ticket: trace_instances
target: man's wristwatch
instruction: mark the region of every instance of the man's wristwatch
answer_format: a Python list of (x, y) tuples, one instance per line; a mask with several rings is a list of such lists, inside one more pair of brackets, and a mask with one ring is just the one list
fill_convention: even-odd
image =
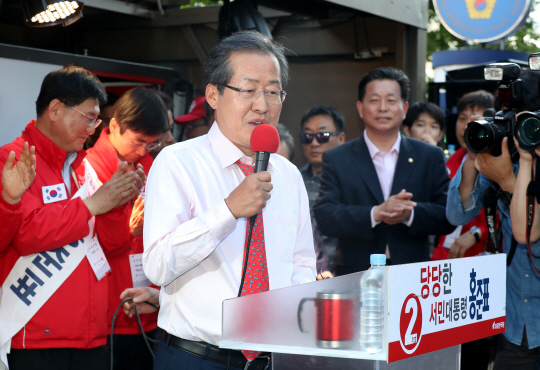
[(475, 238), (475, 242), (477, 243), (480, 242), (481, 238), (481, 233), (480, 229), (476, 226), (472, 226), (469, 231), (472, 233)]

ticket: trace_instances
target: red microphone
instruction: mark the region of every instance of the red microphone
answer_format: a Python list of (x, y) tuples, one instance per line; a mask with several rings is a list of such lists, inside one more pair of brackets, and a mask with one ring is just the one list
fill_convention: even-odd
[[(279, 134), (276, 128), (269, 124), (261, 124), (253, 130), (250, 140), (251, 150), (256, 153), (256, 157), (254, 169), (254, 173), (262, 172), (267, 170), (269, 159), (271, 153), (276, 153), (279, 147), (280, 140), (279, 139)], [(253, 225), (256, 219), (257, 215), (255, 215), (250, 217), (250, 225)]]
[(250, 141), (251, 149), (256, 155), (254, 173), (256, 173), (267, 170), (270, 153), (276, 153), (279, 147), (280, 140), (279, 139), (279, 134), (276, 128), (269, 124), (261, 124), (253, 130)]

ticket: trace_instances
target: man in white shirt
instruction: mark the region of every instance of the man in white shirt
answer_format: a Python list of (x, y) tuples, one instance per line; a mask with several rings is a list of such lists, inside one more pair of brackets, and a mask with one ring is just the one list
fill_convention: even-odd
[[(147, 184), (145, 212), (143, 268), (150, 281), (161, 286), (158, 326), (166, 331), (156, 354), (155, 369), (218, 369), (244, 369), (248, 356), (239, 351), (219, 349), (222, 325), (222, 301), (238, 296), (243, 269), (247, 219), (262, 210), (265, 255), (269, 290), (315, 281), (315, 259), (307, 195), (300, 172), (285, 158), (272, 153), (267, 171), (246, 176), (238, 164), (253, 165), (255, 157), (249, 144), (253, 128), (261, 124), (277, 125), (285, 92), (281, 89), (288, 81), (288, 65), (283, 53), (283, 47), (257, 32), (243, 31), (223, 40), (210, 54), (205, 71), (206, 99), (215, 112), (216, 123), (206, 135), (165, 148), (152, 166)], [(270, 361), (260, 357), (250, 362), (250, 369), (264, 369)]]
[(411, 263), (429, 260), (429, 247), (428, 234), (447, 234), (455, 228), (447, 222), (445, 215), (446, 196), (449, 180), (442, 152), (439, 148), (401, 135), (399, 130), (408, 108), (409, 81), (404, 73), (392, 68), (380, 68), (367, 74), (360, 82), (357, 109), (365, 124), (364, 136), (323, 152), (323, 166), (318, 197), (313, 210), (321, 233), (338, 238), (338, 245), (334, 261), (337, 276), (369, 269), (370, 254), (385, 253), (391, 264)]

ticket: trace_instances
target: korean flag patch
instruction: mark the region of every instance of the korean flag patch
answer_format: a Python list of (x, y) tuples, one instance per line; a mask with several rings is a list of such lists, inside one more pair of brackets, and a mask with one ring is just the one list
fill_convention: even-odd
[(56, 202), (68, 199), (66, 190), (64, 182), (60, 184), (47, 186), (42, 187), (43, 200), (45, 204)]

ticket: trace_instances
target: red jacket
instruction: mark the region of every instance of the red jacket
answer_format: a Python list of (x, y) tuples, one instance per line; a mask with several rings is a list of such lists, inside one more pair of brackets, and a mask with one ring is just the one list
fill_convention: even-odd
[[(89, 233), (88, 221), (92, 216), (81, 199), (65, 200), (47, 204), (43, 202), (42, 187), (63, 183), (62, 170), (68, 152), (58, 147), (35, 127), (35, 121), (31, 121), (21, 136), (11, 143), (0, 148), (0, 166), (3, 166), (10, 151), (15, 151), (18, 159), (25, 141), (36, 147), (36, 178), (21, 200), (23, 218), (18, 229), (6, 250), (0, 254), (0, 283), (3, 283), (19, 257), (58, 248), (83, 238)], [(13, 337), (11, 346), (16, 349), (75, 348), (85, 349), (106, 345), (107, 292), (108, 292), (107, 278), (98, 281), (87, 259), (85, 257), (75, 270), (32, 318), (21, 331)], [(104, 244), (113, 242), (107, 233), (100, 233), (101, 225), (110, 223), (109, 216), (114, 215), (114, 211), (109, 214), (96, 217), (96, 230), (100, 243)], [(72, 166), (76, 171), (86, 154), (84, 150), (79, 152)], [(71, 182), (72, 193), (76, 193), (77, 185), (72, 177)]]
[[(482, 235), (481, 240), (465, 252), (464, 257), (475, 256), (483, 252), (488, 238), (488, 231), (484, 214), (484, 209), (482, 209), (479, 214), (470, 223), (463, 225), (460, 236), (462, 235), (470, 230), (473, 226), (477, 226), (481, 231)], [(459, 148), (447, 161), (446, 166), (450, 172), (449, 174), (450, 180), (455, 176), (461, 165), (464, 157), (467, 153), (467, 150), (463, 148)], [(432, 260), (440, 260), (448, 258), (449, 250), (443, 247), (447, 235), (443, 235), (439, 240), (439, 242), (432, 255)]]
[[(110, 231), (116, 233), (115, 241), (123, 244), (123, 248), (117, 249), (115, 253), (107, 256), (111, 269), (109, 276), (108, 312), (107, 318), (109, 333), (114, 312), (121, 302), (120, 295), (125, 289), (133, 287), (129, 258), (130, 254), (143, 253), (142, 235), (132, 239), (129, 226), (132, 209), (132, 205), (129, 203), (120, 208), (122, 217), (117, 223), (108, 225)], [(109, 180), (117, 169), (119, 164), (118, 154), (108, 138), (110, 131), (107, 127), (102, 132), (94, 147), (88, 150), (87, 158), (99, 177), (100, 181), (105, 182)], [(140, 334), (140, 330), (135, 316), (131, 318), (127, 317), (121, 307), (117, 314), (114, 329), (114, 334)], [(145, 333), (157, 327), (157, 313), (140, 315)], [(134, 165), (141, 163), (147, 176), (153, 160), (148, 153)], [(103, 249), (107, 250), (114, 249), (107, 246), (102, 244)]]
[(0, 184), (0, 253), (4, 252), (7, 248), (10, 242), (13, 238), (21, 222), (22, 218), (22, 210), (21, 203), (14, 204), (10, 204), (6, 202), (1, 194), (2, 192), (2, 187)]

